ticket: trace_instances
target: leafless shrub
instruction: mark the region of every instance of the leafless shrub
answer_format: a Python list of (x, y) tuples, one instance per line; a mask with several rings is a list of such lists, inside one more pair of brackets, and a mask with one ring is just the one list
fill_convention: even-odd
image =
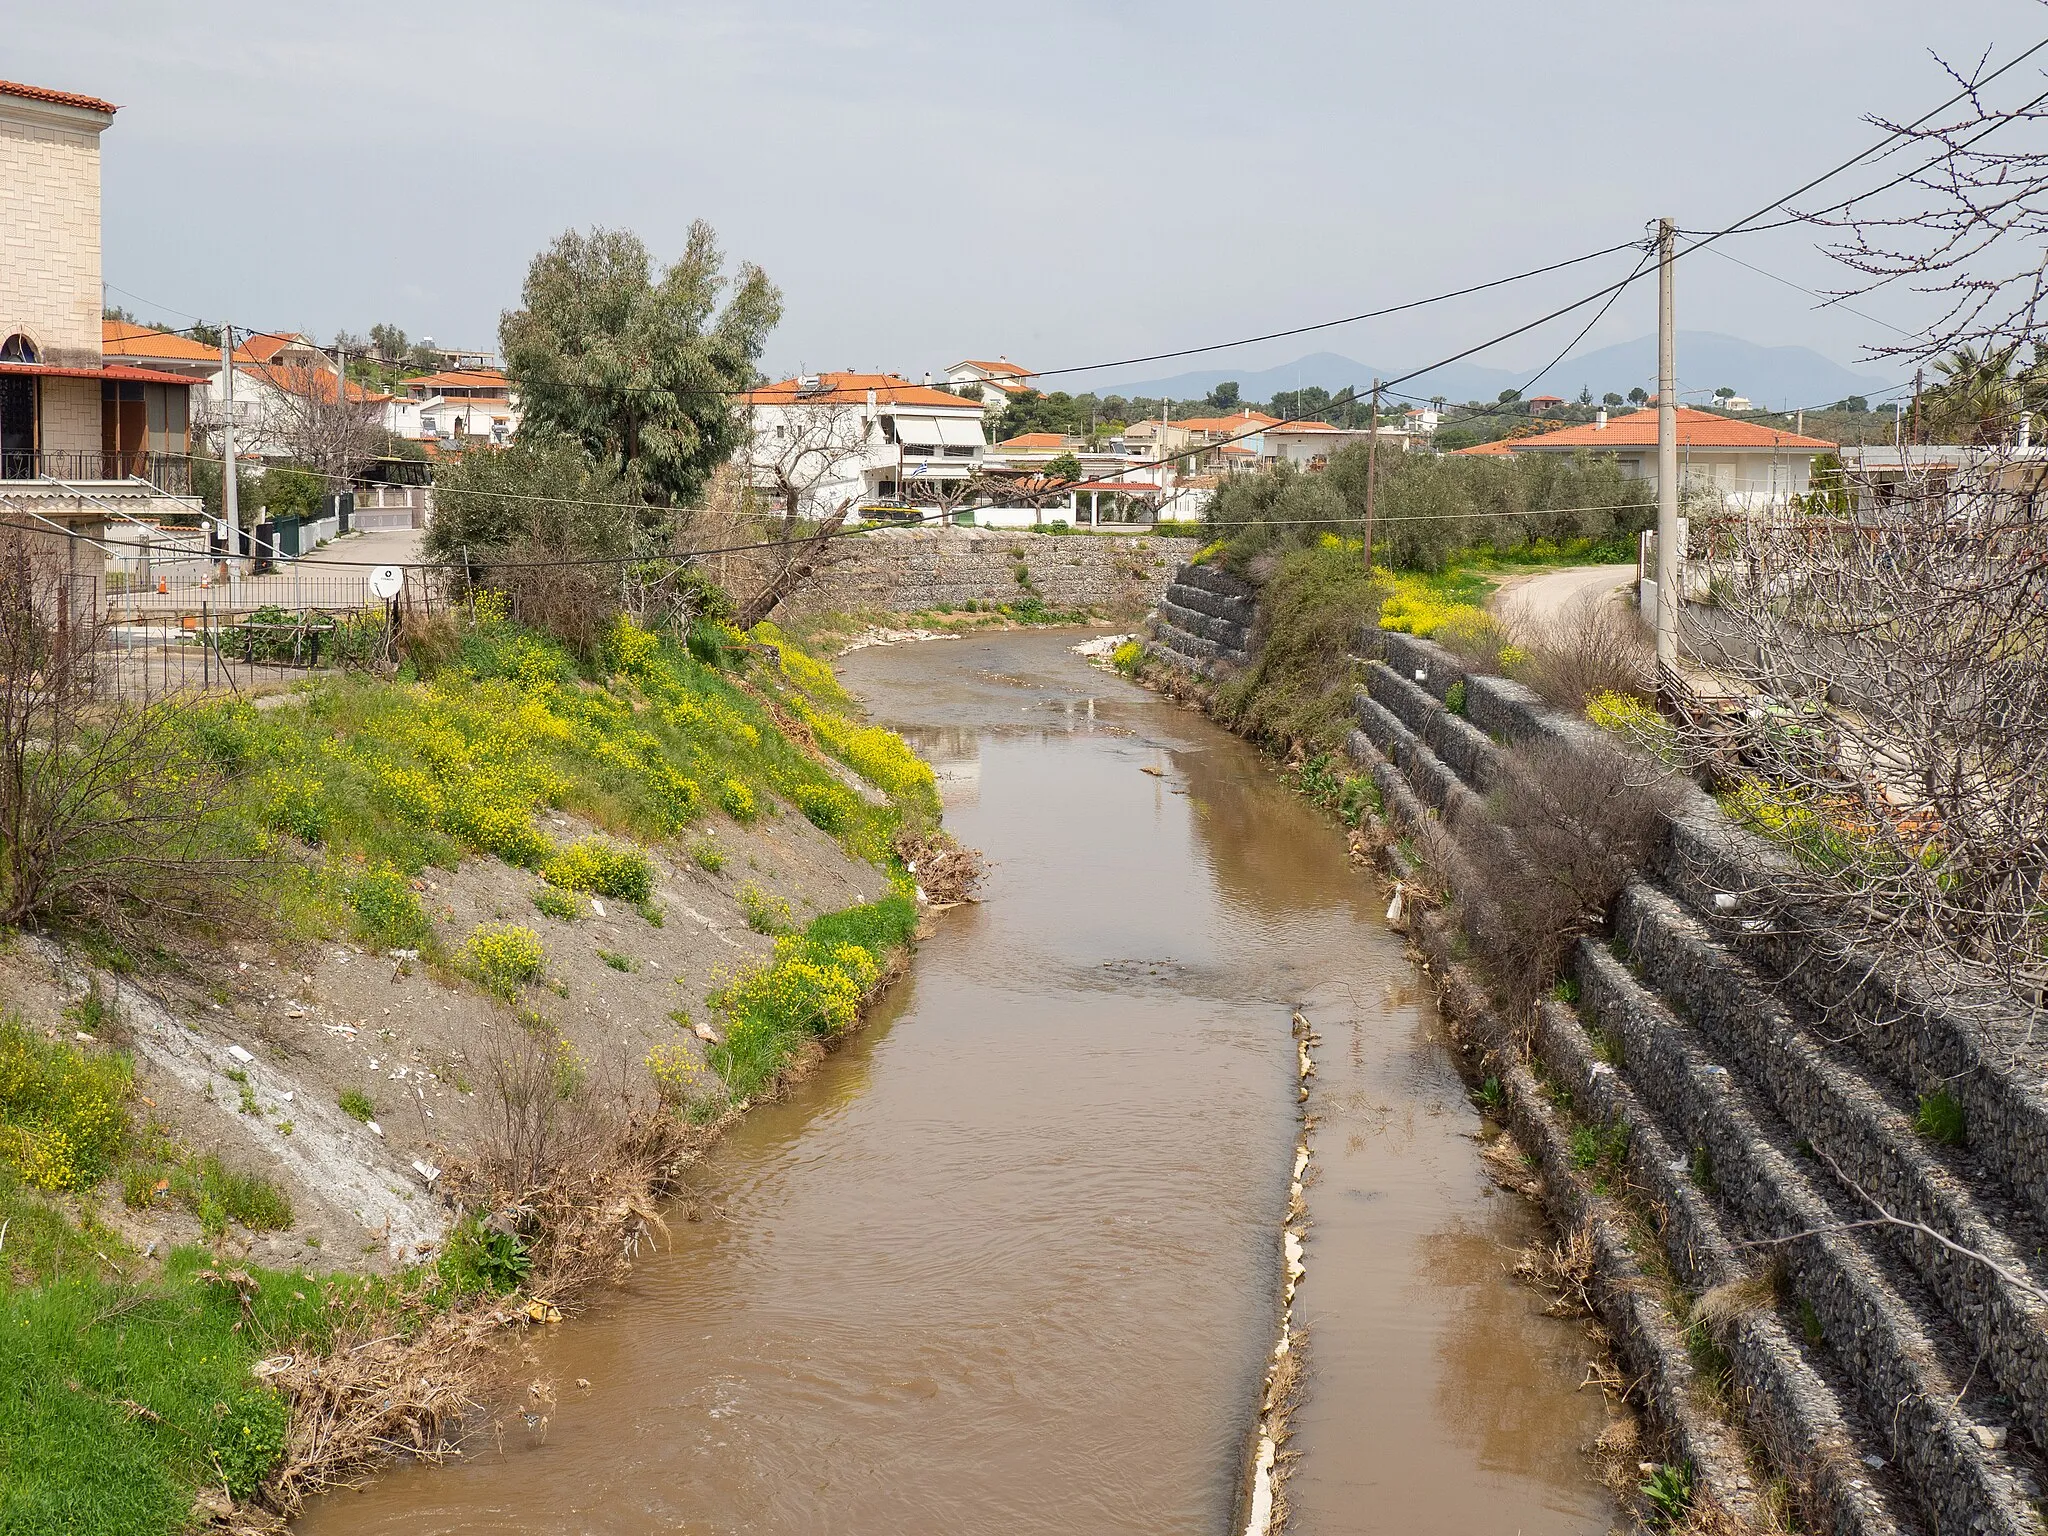
[(1554, 615), (1541, 619), (1511, 619), (1510, 634), (1524, 658), (1514, 666), (1514, 675), (1550, 703), (1577, 715), (1591, 699), (1606, 692), (1650, 698), (1654, 673), (1654, 650), (1650, 634), (1633, 608), (1612, 598), (1585, 593)]
[(587, 1107), (567, 1044), (541, 1029), (499, 1027), (481, 1052), (490, 1118), (479, 1144), (477, 1167), (501, 1195), (518, 1202), (539, 1188), (589, 1134)]
[(1988, 52), (1968, 68), (1936, 60), (1960, 93), (1947, 107), (1908, 124), (1873, 115), (1867, 120), (1898, 140), (1879, 164), (1891, 171), (1874, 190), (1808, 216), (1838, 234), (1826, 249), (1856, 275), (1842, 296), (1863, 294), (1897, 283), (1934, 297), (1941, 312), (1922, 332), (1872, 346), (1875, 355), (1924, 358), (1963, 347), (1992, 352), (2038, 338), (2048, 302), (2048, 273), (2040, 258), (2048, 229), (2048, 156), (2037, 131), (2048, 115), (2037, 70), (2021, 70), (1996, 83)]
[(116, 687), (118, 660), (87, 585), (74, 578), (51, 546), (17, 532), (0, 543), (0, 925), (83, 917), (123, 931), (145, 917), (217, 918), (253, 859), (233, 853), (216, 814), (223, 787), (220, 773), (195, 747), (181, 720), (181, 703), (159, 694), (125, 695)]
[(1628, 879), (1647, 862), (1664, 830), (1671, 794), (1668, 782), (1640, 758), (1615, 744), (1596, 737), (1572, 742), (1534, 741), (1506, 753), (1504, 782), (1490, 806), (1492, 822), (1508, 839), (1513, 852), (1488, 871), (1490, 950), (1497, 974), (1516, 1003), (1532, 1001), (1559, 973), (1578, 938), (1604, 924), (1609, 907)]
[(1826, 929), (1952, 1004), (2038, 999), (2048, 956), (2048, 525), (2039, 464), (1986, 449), (1954, 474), (1876, 485), (1853, 473), (1854, 509), (1847, 517), (1726, 517), (1708, 529), (1707, 554), (1717, 601), (1687, 626), (1690, 649), (1748, 697), (1738, 719), (1694, 717), (1686, 738), (1694, 752), (1736, 762), (1746, 778), (1736, 805), (1794, 856), (1758, 875), (1744, 902), (1780, 922)]

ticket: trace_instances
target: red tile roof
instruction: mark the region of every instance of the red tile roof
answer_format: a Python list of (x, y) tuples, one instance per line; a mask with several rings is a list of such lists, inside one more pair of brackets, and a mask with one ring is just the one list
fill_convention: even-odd
[(969, 359), (956, 366), (977, 368), (992, 374), (1001, 374), (1020, 378), (1031, 377), (1033, 371), (1005, 360), (990, 361)]
[(98, 98), (9, 81), (0, 81), (0, 94), (12, 96), (112, 115), (119, 110), (117, 106)]
[(1057, 449), (1066, 447), (1066, 439), (1062, 434), (1050, 432), (1031, 432), (995, 444), (997, 448), (1025, 451), (1044, 449)]
[(0, 363), (0, 374), (11, 373), (40, 377), (57, 377), (168, 384), (190, 388), (202, 382), (191, 377), (131, 366), (111, 365), (99, 368), (30, 364)]
[[(334, 392), (335, 376), (330, 367), (315, 363), (243, 365), (237, 369), (242, 375), (264, 381), (283, 392), (323, 399)], [(346, 398), (356, 403), (383, 403), (395, 398), (388, 394), (374, 394), (366, 390), (356, 380), (348, 380)]]
[(968, 400), (934, 388), (913, 384), (899, 376), (885, 373), (830, 372), (817, 375), (818, 388), (804, 391), (800, 379), (792, 378), (751, 390), (745, 397), (750, 405), (865, 404), (867, 390), (874, 389), (878, 404), (940, 408), (980, 412), (979, 401)]
[(1274, 424), (1267, 431), (1284, 433), (1289, 432), (1333, 432), (1341, 429), (1321, 421), (1304, 420)]
[(235, 361), (239, 364), (270, 364), (289, 346), (313, 346), (309, 338), (296, 333), (251, 333), (235, 349)]
[(217, 365), (220, 359), (220, 349), (189, 337), (117, 320), (103, 320), (103, 354), (185, 361), (209, 361)]
[[(1681, 407), (1675, 410), (1678, 446), (1682, 449), (1779, 449), (1820, 452), (1835, 449), (1835, 443), (1748, 421), (1735, 420), (1710, 412)], [(1656, 446), (1658, 411), (1644, 409), (1611, 419), (1605, 428), (1586, 425), (1510, 440), (1512, 450), (1605, 450)]]
[(1469, 456), (1504, 456), (1510, 454), (1515, 446), (1514, 442), (1507, 440), (1498, 440), (1454, 450), (1455, 454)]
[(500, 370), (449, 370), (426, 375), (406, 378), (402, 381), (408, 390), (425, 389), (429, 392), (450, 388), (508, 388), (507, 376)]

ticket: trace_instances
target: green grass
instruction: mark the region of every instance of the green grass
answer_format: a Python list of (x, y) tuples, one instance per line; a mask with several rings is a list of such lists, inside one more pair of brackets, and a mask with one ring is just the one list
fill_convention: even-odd
[(737, 901), (749, 928), (756, 933), (771, 935), (787, 932), (791, 921), (791, 911), (786, 901), (763, 892), (757, 885), (750, 881), (742, 886), (737, 895)]
[(534, 906), (544, 915), (560, 921), (575, 921), (583, 915), (584, 907), (582, 902), (564, 891), (548, 885), (533, 895)]
[(227, 1284), (203, 1250), (182, 1248), (170, 1255), (161, 1278), (139, 1285), (73, 1268), (52, 1274), (39, 1285), (0, 1287), (0, 1533), (76, 1532), (88, 1536), (165, 1536), (186, 1530), (197, 1490), (224, 1483), (239, 1499), (251, 1495), (282, 1455), (287, 1405), (253, 1376), (252, 1366), (265, 1356), (326, 1347), (337, 1324), (388, 1304), (395, 1292), (390, 1283), (244, 1268), (254, 1290)]
[(232, 1219), (251, 1231), (283, 1231), (292, 1228), (296, 1215), (287, 1194), (261, 1174), (232, 1171), (212, 1154), (193, 1158), (160, 1132), (121, 1167), (122, 1201), (133, 1210), (162, 1205), (181, 1205), (197, 1216), (208, 1239), (218, 1240)]
[(1942, 1146), (1959, 1147), (1965, 1144), (1967, 1132), (1966, 1113), (1962, 1104), (1944, 1088), (1930, 1095), (1920, 1095), (1913, 1123), (1916, 1132), (1926, 1139)]
[[(630, 843), (657, 843), (681, 832), (713, 802), (744, 822), (786, 800), (838, 839), (852, 857), (885, 864), (902, 811), (937, 814), (932, 774), (891, 732), (855, 725), (831, 672), (765, 625), (754, 642), (722, 631), (715, 646), (696, 647), (621, 625), (600, 664), (582, 669), (558, 643), (505, 622), (485, 623), (464, 633), (452, 661), (429, 679), (406, 685), (353, 676), (316, 682), (283, 707), (260, 712), (240, 701), (194, 708), (187, 725), (194, 748), (228, 771), (235, 788), (218, 810), (246, 838), (300, 854), (275, 865), (273, 905), (299, 935), (347, 933), (380, 949), (434, 949), (434, 926), (418, 895), (425, 873), (482, 854), (541, 871), (557, 887), (643, 904), (652, 895), (652, 862)], [(896, 798), (892, 805), (868, 805), (780, 729), (765, 694), (798, 717), (819, 745)], [(559, 848), (537, 819), (547, 810), (570, 810), (608, 835)]]
[(691, 859), (701, 870), (715, 874), (722, 870), (726, 862), (726, 854), (707, 838), (691, 843), (688, 852)]
[(375, 1118), (375, 1105), (366, 1093), (357, 1088), (342, 1091), (338, 1098), (338, 1105), (346, 1114), (360, 1122), (367, 1123)]
[(770, 1086), (805, 1041), (836, 1035), (853, 1026), (867, 991), (874, 985), (888, 956), (911, 940), (918, 920), (914, 899), (900, 887), (882, 900), (816, 918), (803, 932), (779, 938), (773, 958), (739, 975), (714, 994), (710, 1001), (725, 1022), (725, 1043), (711, 1048), (707, 1057), (735, 1100), (750, 1099)]
[(602, 962), (613, 970), (625, 973), (631, 973), (640, 970), (639, 962), (630, 956), (600, 948), (597, 953)]

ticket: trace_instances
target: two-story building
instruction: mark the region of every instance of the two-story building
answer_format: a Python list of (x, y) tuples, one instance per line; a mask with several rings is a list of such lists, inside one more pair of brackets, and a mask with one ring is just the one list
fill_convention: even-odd
[(506, 375), (498, 369), (453, 369), (406, 379), (400, 396), (392, 401), (387, 411), (387, 426), (396, 436), (460, 447), (475, 442), (507, 444), (518, 429), (519, 411)]
[[(187, 487), (192, 376), (106, 357), (103, 349), (99, 138), (118, 108), (97, 98), (31, 85), (0, 81), (0, 227), (7, 231), (6, 259), (0, 262), (0, 511), (10, 526), (65, 529), (89, 539), (103, 538), (107, 522), (192, 506), (175, 495)], [(73, 557), (98, 566), (103, 544), (86, 554), (72, 538)]]
[(1034, 376), (1028, 368), (1010, 362), (1005, 355), (995, 360), (964, 360), (951, 365), (946, 371), (948, 383), (961, 390), (976, 392), (985, 407), (999, 412), (1015, 397), (1034, 388)]
[(856, 520), (872, 509), (941, 505), (960, 495), (981, 465), (986, 446), (981, 403), (892, 374), (840, 372), (790, 378), (747, 393), (751, 432), (741, 454), (742, 465), (755, 487), (806, 518), (828, 516), (850, 501)]

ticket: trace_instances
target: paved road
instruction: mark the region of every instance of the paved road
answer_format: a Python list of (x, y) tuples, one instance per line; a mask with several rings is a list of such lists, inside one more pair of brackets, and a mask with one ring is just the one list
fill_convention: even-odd
[(158, 558), (151, 571), (168, 589), (162, 592), (130, 590), (120, 595), (115, 606), (133, 614), (199, 612), (203, 604), (217, 610), (245, 610), (268, 604), (290, 607), (351, 608), (366, 601), (366, 574), (373, 565), (417, 563), (423, 531), (407, 529), (358, 532), (333, 540), (295, 563), (266, 576), (241, 578), (230, 586), (215, 581), (212, 560)]
[(1542, 621), (1557, 615), (1584, 595), (1605, 596), (1635, 581), (1637, 566), (1633, 563), (1574, 567), (1511, 577), (1500, 585), (1490, 601), (1490, 606), (1502, 614), (1511, 614), (1529, 621)]

